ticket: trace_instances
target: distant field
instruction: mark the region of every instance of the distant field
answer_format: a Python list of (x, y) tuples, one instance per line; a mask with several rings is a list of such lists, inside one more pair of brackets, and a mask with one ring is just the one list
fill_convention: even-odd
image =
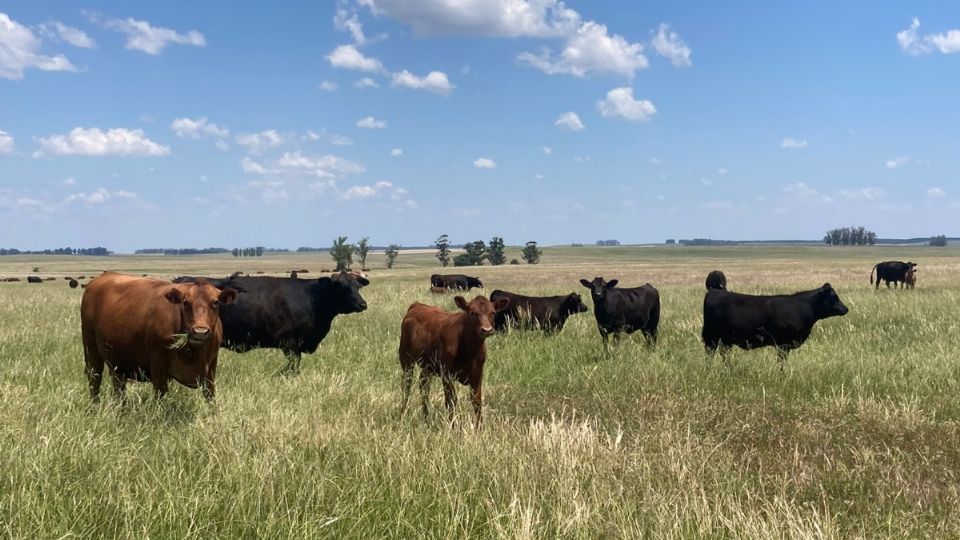
[[(532, 294), (582, 293), (592, 312), (572, 318), (559, 336), (515, 332), (490, 338), (485, 383), (485, 428), (478, 434), (470, 425), (469, 399), (461, 386), (460, 428), (449, 429), (444, 421), (440, 384), (433, 382), (433, 416), (426, 425), (414, 407), (398, 418), (400, 368), (396, 356), (400, 321), (408, 304), (416, 300), (452, 308), (452, 298), (428, 293), (428, 275), (440, 269), (430, 253), (401, 253), (396, 270), (385, 270), (381, 253), (370, 258), (372, 284), (362, 291), (371, 309), (361, 314), (340, 317), (316, 354), (306, 356), (299, 377), (277, 377), (284, 360), (278, 351), (221, 352), (216, 405), (208, 408), (199, 393), (174, 384), (166, 401), (156, 404), (149, 384), (131, 384), (131, 407), (123, 412), (111, 402), (90, 407), (83, 375), (78, 312), (82, 290), (70, 290), (61, 276), (94, 275), (105, 269), (164, 277), (183, 274), (225, 275), (237, 270), (278, 275), (305, 267), (312, 278), (333, 264), (326, 253), (270, 255), (255, 259), (226, 256), (0, 257), (0, 277), (35, 275), (59, 278), (39, 285), (0, 282), (0, 535), (16, 538), (341, 538), (747, 538), (802, 537), (847, 538), (960, 538), (960, 359), (956, 342), (960, 333), (960, 250), (955, 248), (659, 247), (548, 248), (540, 265), (470, 268), (488, 287)], [(712, 269), (723, 269), (733, 290), (751, 293), (787, 293), (831, 283), (851, 312), (846, 316), (822, 321), (780, 374), (773, 350), (734, 351), (730, 367), (706, 361), (699, 339), (704, 277)], [(650, 282), (660, 290), (663, 306), (659, 346), (650, 352), (637, 335), (603, 355), (589, 299), (578, 278), (615, 277), (626, 287)], [(916, 290), (875, 290), (867, 283), (872, 264), (890, 258), (920, 263)]]

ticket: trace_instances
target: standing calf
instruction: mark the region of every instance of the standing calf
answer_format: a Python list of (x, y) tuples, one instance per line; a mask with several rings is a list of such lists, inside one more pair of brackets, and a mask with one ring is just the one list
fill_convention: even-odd
[(490, 301), (481, 295), (468, 303), (462, 296), (456, 296), (454, 300), (460, 312), (447, 312), (435, 307), (416, 302), (410, 306), (402, 321), (399, 351), (399, 359), (402, 369), (402, 411), (406, 409), (410, 393), (414, 366), (420, 365), (419, 381), (424, 418), (428, 416), (429, 381), (434, 374), (440, 376), (443, 386), (446, 406), (452, 423), (456, 401), (454, 381), (471, 387), (476, 426), (480, 428), (482, 420), (482, 382), (484, 365), (486, 358), (485, 339), (494, 333), (494, 319), (496, 311), (505, 309), (507, 300)]
[(590, 290), (594, 305), (594, 313), (605, 350), (608, 350), (608, 335), (613, 333), (615, 342), (619, 342), (620, 332), (631, 333), (638, 330), (642, 332), (649, 345), (655, 345), (660, 317), (660, 301), (658, 291), (648, 283), (638, 288), (616, 288), (618, 280), (605, 281), (602, 277), (595, 277), (592, 282), (581, 278), (580, 283)]

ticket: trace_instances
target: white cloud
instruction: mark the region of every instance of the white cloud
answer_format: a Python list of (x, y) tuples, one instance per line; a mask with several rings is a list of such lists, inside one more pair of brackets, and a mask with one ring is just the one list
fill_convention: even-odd
[(439, 71), (432, 71), (427, 75), (423, 77), (418, 77), (406, 70), (394, 74), (391, 81), (391, 85), (396, 86), (424, 90), (444, 95), (447, 95), (456, 87), (450, 83), (446, 74)]
[(189, 118), (176, 118), (171, 124), (171, 128), (177, 136), (182, 138), (199, 139), (205, 136), (209, 136), (219, 138), (224, 138), (229, 137), (230, 133), (228, 129), (220, 127), (216, 124), (208, 122), (207, 117), (202, 117), (194, 120)]
[(258, 153), (265, 149), (280, 145), (283, 141), (282, 137), (276, 130), (266, 130), (258, 133), (242, 133), (236, 136), (235, 141), (242, 146), (246, 147), (251, 153)]
[(658, 165), (662, 164), (662, 160), (659, 158), (653, 157), (655, 158), (650, 158), (649, 163), (653, 165)]
[(276, 171), (272, 171), (268, 169), (261, 164), (255, 161), (249, 157), (244, 157), (241, 161), (241, 166), (244, 173), (253, 174), (268, 174)]
[(0, 12), (0, 77), (15, 80), (23, 79), (24, 70), (32, 68), (47, 71), (77, 71), (72, 63), (63, 55), (50, 56), (39, 53), (43, 41), (33, 33), (31, 29), (11, 19), (7, 14)]
[(360, 128), (373, 129), (383, 129), (387, 127), (387, 122), (382, 120), (378, 120), (371, 116), (369, 116), (359, 120), (355, 125)]
[(840, 197), (852, 200), (861, 200), (874, 201), (884, 198), (886, 194), (884, 189), (875, 187), (868, 187), (864, 188), (851, 190), (842, 190), (837, 193)]
[(363, 26), (359, 21), (356, 13), (348, 11), (341, 4), (337, 9), (334, 19), (334, 27), (341, 31), (349, 32), (357, 45), (362, 45), (366, 43), (366, 38), (363, 31)]
[(298, 169), (320, 177), (334, 177), (349, 174), (358, 174), (366, 171), (365, 167), (359, 164), (351, 162), (338, 156), (326, 155), (315, 157), (306, 156), (300, 152), (287, 152), (279, 159), (278, 164), (283, 169)]
[(705, 177), (704, 177), (700, 179), (700, 183), (705, 186), (712, 186), (714, 183), (714, 181)]
[(729, 171), (728, 170), (727, 168), (722, 167), (717, 169), (716, 168), (716, 173), (721, 176), (723, 176), (727, 175)]
[(309, 130), (303, 134), (302, 139), (306, 141), (315, 141), (323, 139), (331, 144), (339, 146), (350, 146), (354, 144), (351, 138), (346, 136), (333, 133), (329, 133), (326, 129), (322, 129), (320, 133)]
[(691, 50), (675, 31), (671, 30), (668, 24), (662, 23), (659, 27), (657, 32), (651, 41), (651, 45), (658, 54), (670, 60), (675, 67), (688, 67), (692, 65), (690, 58), (691, 54)]
[(885, 162), (885, 167), (889, 169), (896, 169), (901, 167), (905, 165), (910, 162), (911, 158), (907, 156), (900, 156)]
[(399, 148), (395, 148), (390, 151), (390, 156), (393, 157), (399, 157), (403, 155), (403, 150)]
[(67, 186), (72, 186), (77, 184), (76, 180), (72, 177), (68, 177), (62, 181), (60, 185)]
[(800, 149), (804, 148), (808, 146), (808, 142), (805, 140), (788, 137), (782, 140), (780, 147), (786, 149)]
[(408, 190), (399, 187), (387, 181), (379, 181), (372, 185), (361, 185), (353, 186), (349, 188), (341, 194), (341, 199), (346, 200), (370, 199), (371, 198), (389, 196), (390, 199), (401, 203), (408, 208), (414, 208), (418, 205), (410, 196)]
[(605, 99), (598, 102), (597, 106), (602, 116), (609, 118), (618, 118), (630, 121), (645, 122), (651, 120), (657, 111), (653, 103), (648, 100), (636, 100), (633, 96), (633, 89), (629, 87), (620, 87), (609, 91)]
[(927, 196), (934, 198), (941, 198), (946, 196), (946, 192), (942, 189), (938, 187), (933, 187), (926, 190)]
[(90, 204), (101, 204), (115, 199), (128, 200), (132, 200), (138, 198), (136, 193), (123, 190), (109, 191), (101, 187), (90, 193), (75, 193), (68, 196), (64, 199), (64, 203), (80, 202)]
[(546, 155), (551, 155), (553, 152), (552, 148), (548, 146), (543, 146), (542, 148), (542, 152)]
[(581, 20), (576, 11), (569, 9), (559, 0), (463, 0), (454, 2), (441, 0), (359, 0), (360, 4), (369, 7), (374, 14), (387, 16), (409, 25), (420, 35), (463, 35), (512, 38), (521, 37), (561, 37), (574, 31)]
[(829, 203), (833, 202), (833, 198), (826, 195), (822, 195), (819, 191), (803, 182), (796, 182), (785, 187), (783, 191), (792, 198), (801, 201), (809, 201), (814, 200)]
[(159, 55), (163, 49), (172, 44), (178, 44), (202, 47), (206, 45), (205, 37), (197, 30), (191, 30), (185, 34), (181, 34), (169, 28), (151, 26), (147, 21), (137, 20), (131, 17), (126, 19), (114, 19), (106, 21), (103, 26), (123, 33), (127, 39), (124, 47), (130, 50), (137, 50), (152, 55)]
[(573, 156), (573, 161), (577, 163), (586, 163), (591, 161), (593, 159), (589, 156)]
[(643, 45), (639, 43), (630, 43), (620, 35), (608, 35), (606, 26), (589, 20), (578, 27), (575, 33), (569, 37), (560, 55), (556, 58), (551, 48), (543, 48), (539, 54), (525, 52), (518, 55), (518, 60), (549, 74), (568, 74), (583, 78), (590, 73), (613, 73), (632, 78), (636, 70), (648, 67), (648, 61), (642, 53)]
[(960, 29), (952, 29), (940, 34), (928, 34), (923, 36), (919, 35), (920, 20), (915, 17), (908, 28), (896, 34), (897, 41), (903, 52), (912, 55), (928, 54), (936, 50), (944, 54), (948, 54), (960, 52)]
[(496, 163), (492, 160), (485, 157), (481, 157), (476, 159), (473, 163), (474, 167), (484, 169), (493, 169), (497, 167)]
[(540, 180), (544, 178), (545, 176), (541, 173), (536, 173), (534, 176), (535, 179)]
[(712, 201), (704, 203), (701, 207), (708, 210), (720, 211), (732, 209), (734, 207), (733, 203), (726, 201)]
[(7, 154), (12, 154), (14, 150), (15, 142), (14, 138), (8, 133), (0, 129), (0, 155)]
[(148, 139), (140, 129), (113, 128), (105, 132), (97, 128), (83, 128), (77, 127), (64, 135), (60, 134), (36, 139), (41, 147), (41, 152), (35, 155), (42, 156), (46, 154), (100, 156), (106, 155), (143, 156), (164, 156), (170, 153), (169, 147), (163, 146)]
[(572, 131), (580, 131), (585, 129), (585, 126), (576, 113), (571, 111), (563, 113), (555, 120), (554, 125), (558, 127)]
[(354, 45), (342, 45), (337, 47), (326, 57), (332, 66), (336, 68), (373, 72), (384, 72), (383, 66), (378, 59), (364, 56)]
[(366, 88), (379, 88), (379, 84), (369, 77), (365, 77), (356, 81), (353, 85), (354, 87), (363, 89)]
[(318, 89), (325, 91), (333, 91), (337, 90), (338, 86), (335, 82), (329, 81), (323, 81), (318, 85)]
[(58, 21), (41, 24), (39, 27), (42, 32), (56, 40), (62, 41), (79, 48), (93, 48), (97, 45), (86, 33), (77, 28), (68, 26)]

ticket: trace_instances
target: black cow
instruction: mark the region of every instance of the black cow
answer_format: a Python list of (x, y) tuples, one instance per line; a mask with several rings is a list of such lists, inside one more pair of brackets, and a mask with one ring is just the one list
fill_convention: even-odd
[(446, 275), (432, 274), (430, 280), (433, 287), (448, 289), (465, 290), (469, 290), (474, 287), (483, 288), (483, 285), (480, 279), (476, 277), (471, 277), (461, 274), (454, 274)]
[[(225, 332), (221, 346), (239, 352), (260, 348), (276, 348), (282, 350), (287, 359), (283, 373), (299, 373), (302, 353), (314, 353), (331, 328), (332, 322), (337, 315), (361, 312), (368, 308), (360, 293), (360, 288), (369, 284), (369, 280), (341, 274), (334, 278), (324, 277), (314, 280), (259, 276), (235, 276), (225, 279), (206, 279), (217, 288), (229, 286), (241, 292), (234, 303), (222, 307), (219, 315)], [(186, 276), (175, 279), (175, 283), (191, 282), (198, 278)]]
[(37, 276), (28, 276), (27, 278), (27, 282), (30, 283), (42, 283), (43, 279)]
[(746, 350), (768, 346), (776, 347), (781, 371), (790, 351), (800, 347), (809, 336), (814, 325), (818, 320), (847, 314), (848, 309), (841, 301), (832, 286), (828, 283), (817, 289), (786, 295), (758, 296), (711, 289), (705, 294), (702, 337), (707, 353), (711, 356), (719, 349), (723, 356), (735, 345)]
[(895, 288), (906, 282), (906, 275), (908, 271), (916, 267), (918, 265), (912, 262), (892, 261), (880, 262), (871, 270), (870, 279), (870, 284), (874, 285), (874, 272), (876, 272), (877, 279), (876, 284), (877, 290), (882, 279), (889, 288), (892, 281)]
[(715, 270), (709, 273), (706, 278), (705, 285), (707, 289), (723, 290), (727, 290), (727, 281), (723, 271)]
[(521, 295), (500, 290), (496, 290), (490, 295), (490, 299), (493, 303), (502, 298), (508, 300), (507, 307), (495, 314), (495, 326), (497, 330), (502, 330), (509, 326), (520, 327), (525, 325), (538, 327), (545, 333), (550, 333), (562, 330), (567, 318), (574, 314), (586, 312), (588, 308), (582, 301), (580, 295), (575, 293), (559, 296), (535, 297)]
[(630, 333), (639, 330), (643, 333), (648, 345), (656, 345), (657, 334), (660, 315), (660, 300), (658, 291), (648, 283), (638, 288), (616, 288), (618, 280), (605, 281), (602, 277), (595, 277), (591, 282), (581, 278), (580, 283), (590, 290), (594, 305), (594, 312), (599, 332), (606, 351), (608, 346), (608, 335), (613, 334), (615, 342), (619, 342), (620, 332)]

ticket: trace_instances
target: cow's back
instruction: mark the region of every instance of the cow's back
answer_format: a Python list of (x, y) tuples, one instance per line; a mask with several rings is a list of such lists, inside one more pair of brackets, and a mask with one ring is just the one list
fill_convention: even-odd
[(224, 330), (224, 345), (232, 349), (241, 350), (260, 347), (283, 347), (298, 342), (303, 343), (305, 352), (313, 353), (320, 340), (310, 339), (315, 328), (316, 308), (313, 303), (313, 288), (318, 287), (313, 280), (298, 280), (274, 277), (246, 277), (240, 276), (230, 280), (228, 284), (242, 291), (233, 304), (223, 306), (220, 315)]
[(439, 308), (419, 303), (413, 303), (409, 308), (402, 321), (401, 326), (400, 355), (412, 361), (436, 359), (445, 352), (455, 352), (456, 341), (459, 337), (457, 325), (461, 323), (464, 317), (460, 314), (447, 312)]
[[(608, 291), (603, 314), (614, 324), (622, 324), (634, 328), (642, 328), (650, 321), (659, 319), (660, 301), (658, 291), (648, 283), (643, 286), (635, 288), (615, 288)], [(599, 309), (596, 316), (600, 316)]]

